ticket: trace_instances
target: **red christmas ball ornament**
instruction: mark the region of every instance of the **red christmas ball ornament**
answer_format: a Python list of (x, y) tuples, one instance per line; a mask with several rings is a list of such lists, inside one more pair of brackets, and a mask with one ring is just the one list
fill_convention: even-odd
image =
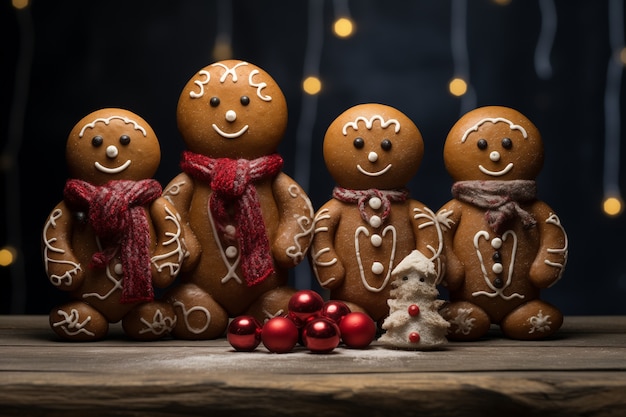
[(261, 332), (262, 326), (253, 316), (243, 315), (232, 320), (227, 329), (227, 340), (236, 351), (254, 351), (261, 342)]
[(299, 327), (303, 327), (308, 320), (319, 315), (324, 303), (322, 296), (313, 290), (300, 290), (291, 297), (288, 304), (289, 318)]
[(419, 306), (415, 304), (411, 304), (408, 308), (408, 314), (412, 317), (414, 317), (420, 314), (420, 310)]
[(419, 342), (421, 338), (418, 332), (411, 332), (408, 337), (409, 341), (412, 343), (417, 343)]
[(340, 329), (332, 320), (322, 317), (321, 317), (308, 321), (302, 332), (302, 336), (304, 344), (311, 352), (318, 353), (327, 353), (335, 349), (340, 344)]
[(376, 324), (370, 316), (361, 312), (351, 312), (344, 316), (339, 325), (342, 340), (349, 348), (365, 348), (373, 341), (376, 335)]
[(293, 321), (285, 317), (279, 317), (281, 316), (269, 319), (262, 328), (261, 337), (262, 344), (271, 352), (276, 353), (286, 353), (292, 351), (298, 341), (299, 335), (298, 329)]
[(331, 300), (324, 303), (320, 315), (329, 319), (338, 324), (344, 316), (351, 312), (350, 308), (344, 302), (337, 300)]

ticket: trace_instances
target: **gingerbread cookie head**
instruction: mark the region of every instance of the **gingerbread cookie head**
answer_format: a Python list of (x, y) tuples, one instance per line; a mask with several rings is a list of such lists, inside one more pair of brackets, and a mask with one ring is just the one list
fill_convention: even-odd
[(543, 145), (539, 131), (529, 119), (514, 109), (500, 106), (487, 106), (472, 110), (461, 117), (449, 132), (444, 147), (444, 160), (446, 168), (455, 181), (470, 180), (534, 180), (543, 166)]
[(287, 125), (287, 107), (285, 98), (279, 86), (269, 74), (257, 66), (250, 63), (236, 60), (225, 60), (208, 65), (196, 73), (184, 87), (179, 99), (177, 110), (177, 119), (179, 130), (188, 149), (192, 152), (216, 158), (251, 159), (270, 154), (275, 152), (282, 138)]
[(424, 147), (422, 136), (415, 124), (405, 115), (397, 109), (381, 104), (369, 103), (355, 106), (345, 111), (334, 120), (328, 128), (324, 138), (323, 153), (327, 168), (338, 185), (351, 189), (391, 189), (404, 188), (417, 171), (423, 157)]
[(93, 112), (81, 119), (74, 127), (68, 137), (66, 148), (66, 157), (68, 168), (72, 177), (81, 179), (96, 185), (101, 185), (111, 180), (138, 180), (152, 177), (158, 168), (161, 156), (159, 143), (155, 133), (147, 122), (139, 116), (127, 110), (116, 108), (105, 108)]

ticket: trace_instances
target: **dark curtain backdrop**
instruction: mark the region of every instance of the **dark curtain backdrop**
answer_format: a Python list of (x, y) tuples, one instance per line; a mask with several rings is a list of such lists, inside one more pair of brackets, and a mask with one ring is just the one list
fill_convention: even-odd
[[(56, 1), (34, 0), (28, 10), (15, 11), (8, 0), (3, 0), (0, 14), (2, 75), (0, 131), (3, 150), (9, 142), (9, 129), (19, 117), (15, 93), (26, 105), (16, 159), (7, 160), (3, 153), (0, 216), (0, 247), (15, 244), (15, 230), (19, 231), (21, 267), (1, 267), (0, 314), (47, 314), (50, 308), (65, 298), (46, 279), (40, 252), (40, 235), (47, 215), (62, 196), (66, 173), (64, 154), (65, 141), (73, 125), (86, 114), (101, 107), (124, 107), (144, 117), (156, 131), (162, 147), (162, 162), (156, 178), (164, 184), (179, 172), (178, 164), (183, 145), (176, 127), (175, 110), (180, 90), (193, 73), (211, 62), (220, 16), (216, 1)], [(562, 280), (542, 295), (568, 314), (626, 314), (626, 246), (623, 240), (626, 214), (613, 219), (602, 214), (605, 117), (604, 96), (609, 58), (608, 1), (556, 0), (557, 28), (550, 52), (551, 76), (543, 80), (533, 64), (543, 16), (537, 0), (514, 0), (503, 6), (487, 0), (468, 0), (465, 14), (468, 69), (476, 106), (497, 104), (517, 108), (538, 126), (545, 141), (545, 166), (538, 180), (539, 194), (559, 215), (570, 239), (570, 259)], [(362, 102), (380, 102), (396, 107), (413, 119), (425, 140), (425, 160), (410, 185), (411, 195), (436, 210), (450, 198), (451, 180), (443, 167), (442, 150), (447, 132), (463, 111), (463, 100), (448, 94), (447, 84), (456, 72), (451, 47), (453, 2), (444, 0), (354, 0), (347, 4), (358, 29), (352, 38), (340, 39), (332, 35), (333, 1), (323, 1), (322, 44), (319, 72), (325, 88), (316, 100), (310, 147), (303, 158), (311, 165), (306, 188), (316, 209), (329, 199), (334, 184), (324, 165), (320, 148), (326, 127), (346, 108)], [(232, 1), (232, 56), (259, 64), (275, 78), (286, 95), (290, 116), (288, 130), (280, 149), (287, 173), (293, 176), (303, 148), (295, 145), (298, 127), (305, 117), (301, 87), (309, 21), (308, 2), (303, 0)], [(32, 63), (25, 68), (16, 66), (23, 50), (32, 45)], [(617, 156), (626, 161), (624, 145)], [(624, 107), (624, 83), (619, 92)], [(622, 118), (621, 143), (626, 131)], [(307, 276), (299, 267), (293, 274)], [(623, 171), (618, 178), (626, 184)]]

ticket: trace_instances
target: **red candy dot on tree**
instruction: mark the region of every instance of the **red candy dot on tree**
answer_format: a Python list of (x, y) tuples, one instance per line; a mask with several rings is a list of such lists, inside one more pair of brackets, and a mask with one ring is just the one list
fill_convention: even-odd
[(292, 351), (298, 341), (299, 335), (298, 329), (293, 321), (285, 317), (273, 317), (265, 323), (262, 329), (261, 338), (263, 344), (270, 352), (277, 353), (286, 353)]
[(420, 311), (419, 306), (415, 304), (411, 304), (408, 308), (408, 314), (413, 317), (419, 315)]
[(420, 336), (418, 332), (411, 332), (409, 335), (409, 341), (412, 343), (418, 343), (420, 340)]
[(361, 312), (352, 312), (345, 315), (339, 324), (339, 326), (341, 333), (341, 338), (346, 345), (351, 348), (365, 348), (373, 341), (376, 335), (376, 324), (370, 316)]

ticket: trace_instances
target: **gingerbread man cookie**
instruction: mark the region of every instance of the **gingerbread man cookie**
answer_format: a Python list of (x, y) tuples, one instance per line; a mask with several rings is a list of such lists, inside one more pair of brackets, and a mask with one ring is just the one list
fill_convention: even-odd
[(178, 209), (197, 237), (201, 248), (200, 259), (195, 268), (182, 276), (180, 284), (167, 295), (179, 318), (173, 333), (176, 337), (190, 339), (212, 339), (224, 334), (229, 318), (245, 314), (253, 315), (261, 322), (277, 315), (286, 315), (289, 298), (295, 291), (287, 285), (288, 271), (304, 259), (311, 240), (314, 211), (307, 195), (297, 183), (282, 171), (283, 160), (277, 151), (287, 125), (287, 108), (284, 96), (278, 85), (266, 71), (248, 62), (233, 60), (212, 63), (198, 71), (185, 85), (179, 99), (177, 111), (178, 127), (187, 149), (183, 154), (181, 164), (182, 171), (166, 188), (166, 196)]
[(410, 198), (406, 185), (416, 173), (423, 157), (424, 145), (420, 131), (408, 117), (396, 109), (382, 104), (368, 103), (352, 107), (337, 117), (328, 128), (324, 138), (323, 151), (326, 166), (336, 183), (332, 198), (316, 212), (315, 233), (310, 254), (312, 267), (321, 286), (330, 290), (330, 298), (348, 303), (353, 310), (364, 311), (379, 323), (389, 314), (390, 282), (392, 269), (415, 249), (435, 263), (438, 273), (442, 270), (440, 254), (442, 247), (441, 231), (434, 213), (422, 203)]
[(176, 209), (162, 197), (160, 184), (152, 178), (160, 162), (160, 147), (155, 133), (145, 120), (130, 111), (108, 107), (87, 115), (75, 125), (67, 140), (66, 156), (71, 178), (66, 183), (63, 200), (51, 211), (43, 230), (43, 259), (48, 278), (55, 287), (69, 293), (73, 301), (55, 308), (50, 312), (50, 326), (61, 338), (74, 341), (89, 341), (101, 339), (107, 335), (110, 323), (122, 321), (124, 331), (132, 338), (142, 340), (158, 339), (168, 334), (177, 319), (169, 303), (154, 300), (154, 287), (165, 287), (174, 281), (188, 252), (185, 245), (185, 231)]
[(529, 119), (514, 109), (497, 106), (489, 106), (473, 110), (461, 117), (448, 134), (444, 147), (444, 159), (447, 170), (455, 181), (452, 189), (453, 199), (441, 208), (437, 216), (443, 221), (447, 266), (444, 282), (450, 293), (450, 304), (441, 311), (451, 325), (448, 336), (452, 340), (474, 340), (486, 334), (492, 323), (498, 325), (506, 336), (520, 340), (540, 339), (550, 336), (560, 328), (564, 317), (556, 307), (540, 299), (540, 290), (555, 284), (562, 277), (568, 254), (568, 243), (566, 233), (557, 215), (548, 205), (538, 199), (535, 180), (543, 165), (543, 145), (539, 132)]

